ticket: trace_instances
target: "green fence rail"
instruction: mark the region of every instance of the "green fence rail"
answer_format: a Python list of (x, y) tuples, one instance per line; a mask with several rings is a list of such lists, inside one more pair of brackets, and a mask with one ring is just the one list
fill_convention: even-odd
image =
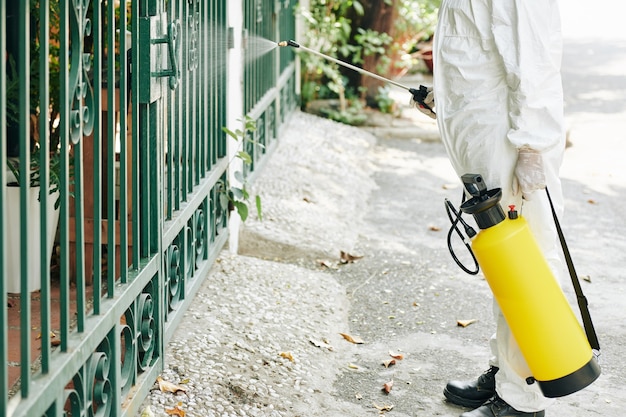
[[(222, 128), (228, 124), (228, 111), (247, 114), (257, 121), (257, 130), (245, 146), (255, 158), (248, 172), (256, 171), (290, 112), (297, 107), (294, 54), (287, 50), (255, 51), (249, 42), (245, 53), (243, 109), (229, 109), (228, 91), (230, 34), (228, 23), (228, 0), (143, 0), (139, 1), (45, 0), (16, 1), (0, 0), (0, 49), (7, 58), (0, 60), (0, 227), (0, 326), (0, 416), (134, 416), (163, 367), (164, 349), (228, 237), (230, 213), (219, 202), (229, 175), (228, 142)], [(245, 28), (249, 37), (272, 40), (295, 37), (295, 0), (273, 2), (242, 0)]]

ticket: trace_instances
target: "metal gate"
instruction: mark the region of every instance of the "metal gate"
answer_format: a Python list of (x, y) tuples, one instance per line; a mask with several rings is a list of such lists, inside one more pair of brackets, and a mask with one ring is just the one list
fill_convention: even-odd
[(230, 74), (229, 52), (238, 31), (270, 39), (295, 37), (295, 0), (272, 1), (242, 0), (243, 27), (229, 27), (229, 0), (101, 0), (38, 0), (22, 1), (0, 0), (0, 51), (6, 51), (6, 59), (0, 60), (0, 243), (0, 320), (2, 331), (0, 338), (0, 416), (133, 416), (163, 367), (163, 350), (227, 239), (231, 219), (229, 210), (220, 203), (220, 194), (227, 192), (233, 143), (224, 132), (233, 113), (252, 116), (258, 128), (243, 144), (254, 160), (245, 173), (250, 175), (266, 157), (288, 114), (296, 107), (294, 54), (290, 51), (277, 49), (245, 62), (243, 91), (229, 92), (242, 97), (243, 108), (233, 108), (227, 92)]

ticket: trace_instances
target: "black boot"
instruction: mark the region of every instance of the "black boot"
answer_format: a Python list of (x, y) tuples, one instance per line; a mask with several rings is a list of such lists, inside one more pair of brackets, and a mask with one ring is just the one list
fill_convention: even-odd
[(492, 365), (488, 370), (478, 377), (477, 381), (449, 381), (444, 389), (444, 395), (447, 400), (455, 404), (471, 408), (475, 408), (480, 406), (495, 395), (495, 375), (499, 369)]
[(478, 408), (472, 411), (464, 413), (459, 417), (545, 417), (545, 411), (528, 412), (518, 411), (509, 405), (496, 394), (495, 396)]

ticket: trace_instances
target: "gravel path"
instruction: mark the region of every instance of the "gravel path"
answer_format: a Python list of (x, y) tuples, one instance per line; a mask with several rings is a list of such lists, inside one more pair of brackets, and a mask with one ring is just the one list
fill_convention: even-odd
[(280, 144), (255, 182), (253, 192), (262, 196), (264, 220), (249, 219), (241, 233), (240, 255), (232, 255), (225, 249), (199, 292), (166, 350), (165, 369), (161, 376), (164, 380), (184, 387), (187, 391), (174, 394), (154, 389), (144, 403), (157, 416), (164, 416), (178, 404), (188, 417), (233, 416), (327, 416), (350, 415), (351, 404), (334, 400), (332, 394), (338, 368), (347, 368), (357, 345), (348, 342), (339, 333), (347, 333), (349, 304), (344, 289), (331, 274), (323, 270), (319, 261), (335, 267), (340, 250), (350, 251), (355, 243), (368, 194), (374, 187), (367, 155), (375, 139), (370, 133), (303, 113), (296, 113), (288, 123)]

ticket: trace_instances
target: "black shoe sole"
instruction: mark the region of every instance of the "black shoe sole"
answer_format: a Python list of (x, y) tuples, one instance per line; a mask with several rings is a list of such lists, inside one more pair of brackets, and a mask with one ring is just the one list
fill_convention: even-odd
[(458, 405), (474, 409), (479, 407), (485, 403), (492, 395), (484, 399), (473, 400), (458, 396), (444, 388), (444, 395), (447, 400), (452, 403)]

